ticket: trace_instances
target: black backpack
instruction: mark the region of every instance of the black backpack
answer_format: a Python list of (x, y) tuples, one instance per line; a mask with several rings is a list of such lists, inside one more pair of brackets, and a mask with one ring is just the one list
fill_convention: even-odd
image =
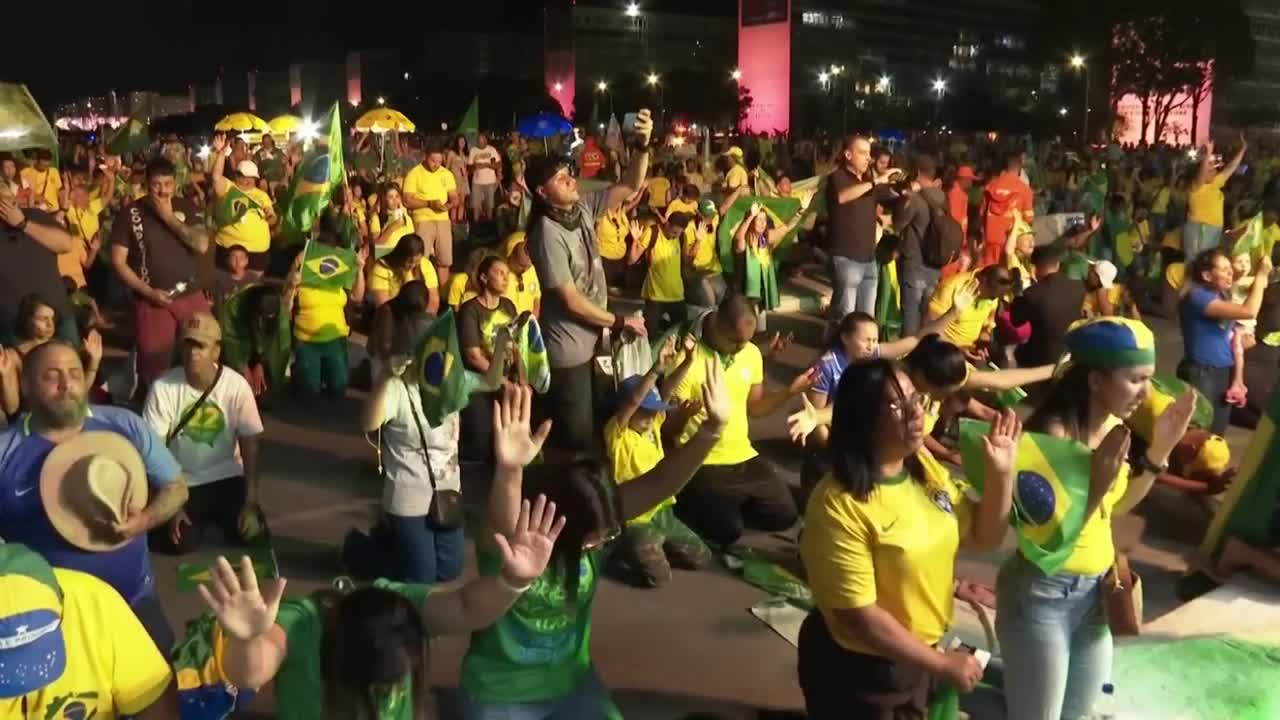
[(925, 264), (933, 268), (942, 268), (956, 259), (963, 245), (964, 234), (960, 224), (950, 214), (947, 208), (926, 201), (930, 215), (930, 222), (921, 241), (921, 254)]

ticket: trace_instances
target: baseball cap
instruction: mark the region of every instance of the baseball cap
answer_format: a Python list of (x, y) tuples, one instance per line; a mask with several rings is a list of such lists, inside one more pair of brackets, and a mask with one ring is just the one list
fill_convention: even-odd
[(52, 569), (43, 557), (20, 544), (0, 544), (0, 698), (17, 698), (42, 689), (62, 676), (66, 666), (66, 649), (61, 627), (62, 596)]
[(714, 201), (710, 199), (704, 199), (699, 203), (698, 212), (702, 217), (711, 217), (718, 214), (718, 209)]
[(256, 163), (250, 160), (242, 160), (237, 166), (237, 173), (242, 176), (256, 179), (259, 178), (259, 171)]
[(967, 165), (963, 165), (958, 168), (956, 175), (956, 179), (965, 180), (976, 180), (977, 177), (973, 168)]
[(731, 146), (724, 154), (735, 158), (739, 160), (743, 159), (744, 153), (741, 147), (735, 146)]
[[(640, 406), (643, 409), (655, 412), (667, 412), (675, 407), (664, 402), (655, 388), (651, 388), (642, 400)], [(632, 395), (643, 381), (643, 375), (633, 375), (622, 382), (619, 389), (619, 403)]]
[(217, 320), (210, 314), (206, 312), (198, 312), (186, 319), (182, 324), (180, 334), (180, 340), (195, 340), (206, 345), (222, 341), (222, 332)]
[(1102, 288), (1108, 289), (1112, 287), (1117, 276), (1118, 271), (1115, 265), (1109, 261), (1105, 260), (1100, 260), (1093, 263), (1093, 268), (1100, 281)]

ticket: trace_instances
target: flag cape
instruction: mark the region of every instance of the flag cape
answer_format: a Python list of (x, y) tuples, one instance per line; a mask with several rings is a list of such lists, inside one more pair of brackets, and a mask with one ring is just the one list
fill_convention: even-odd
[(356, 281), (356, 255), (355, 251), (318, 242), (308, 242), (305, 247), (302, 265), (302, 286), (317, 289), (351, 289)]
[(215, 315), (223, 331), (222, 350), (222, 361), (231, 367), (247, 368), (253, 355), (260, 352), (270, 391), (277, 391), (285, 386), (286, 373), (292, 353), (292, 322), (290, 313), (281, 311), (278, 315), (275, 326), (271, 328), (260, 328), (251, 315), (249, 299), (255, 295), (270, 294), (279, 294), (279, 290), (255, 283), (242, 288), (218, 302), (214, 309)]
[(446, 416), (462, 409), (468, 404), (471, 394), (477, 391), (482, 384), (480, 376), (466, 368), (462, 361), (454, 313), (449, 307), (428, 328), (423, 335), (416, 353), (418, 373), (418, 382), (425, 416), (431, 426), (439, 426)]
[(457, 132), (466, 136), (472, 140), (479, 134), (479, 98), (476, 94), (458, 124)]
[[(738, 226), (747, 216), (753, 203), (759, 203), (769, 215), (774, 227), (790, 221), (800, 209), (800, 200), (793, 198), (771, 198), (755, 196), (742, 196), (726, 212), (719, 225), (717, 240), (722, 268), (734, 268), (733, 238)], [(775, 260), (785, 254), (786, 249), (794, 240), (797, 231), (793, 230), (771, 251)]]
[(51, 150), (54, 154), (54, 166), (58, 166), (58, 146), (56, 133), (25, 85), (0, 82), (0, 152), (15, 152), (31, 148), (42, 148)]
[(519, 349), (527, 381), (537, 393), (543, 394), (547, 392), (550, 386), (550, 375), (549, 358), (540, 327), (536, 318), (530, 315), (520, 327), (521, 329), (518, 337)]
[(187, 623), (185, 636), (176, 646), (171, 655), (176, 680), (182, 720), (223, 720), (230, 717), (235, 710), (251, 703), (255, 695), (254, 691), (237, 689), (227, 681), (222, 665), (222, 660), (225, 649), (225, 638), (219, 624), (210, 613), (205, 613)]
[(295, 172), (290, 188), (282, 200), (281, 233), (291, 244), (308, 237), (321, 213), (328, 206), (333, 190), (344, 180), (344, 171), (341, 124), (338, 104), (334, 103), (329, 112), (327, 123), (327, 147), (304, 158)]
[(875, 308), (875, 317), (879, 330), (881, 341), (890, 341), (899, 337), (902, 329), (901, 291), (896, 268), (896, 263), (879, 264), (879, 280)]
[(1205, 535), (1200, 550), (1205, 557), (1215, 557), (1224, 538), (1235, 537), (1255, 546), (1270, 547), (1274, 545), (1277, 501), (1280, 501), (1280, 444), (1277, 440), (1277, 424), (1280, 420), (1280, 392), (1272, 392), (1231, 484)]
[[(1084, 514), (1088, 500), (1091, 451), (1080, 442), (1034, 433), (1023, 433), (1017, 451), (1013, 505), (1010, 520), (1015, 529), (1021, 554), (1047, 575), (1054, 575), (1072, 554), (1085, 520)], [(976, 488), (981, 488), (985, 478), (983, 445), (981, 439), (988, 429), (988, 424), (970, 419), (962, 419), (960, 427), (960, 449), (966, 478)]]
[(1201, 392), (1181, 379), (1166, 375), (1156, 375), (1151, 378), (1149, 391), (1142, 405), (1125, 420), (1126, 425), (1141, 438), (1149, 443), (1153, 436), (1155, 419), (1161, 415), (1170, 404), (1189, 389), (1195, 393), (1195, 405), (1190, 424), (1195, 427), (1208, 428), (1212, 426), (1213, 408)]
[(217, 227), (221, 228), (234, 225), (240, 221), (247, 212), (255, 210), (261, 213), (263, 209), (254, 199), (235, 185), (231, 184), (228, 193), (216, 203), (214, 210), (214, 219)]

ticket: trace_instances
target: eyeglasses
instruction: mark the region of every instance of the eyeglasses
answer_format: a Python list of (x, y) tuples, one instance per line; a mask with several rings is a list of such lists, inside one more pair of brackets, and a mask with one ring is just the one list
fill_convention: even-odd
[(893, 417), (900, 420), (915, 416), (923, 412), (926, 406), (932, 401), (928, 394), (917, 392), (901, 401), (896, 400), (889, 403), (888, 408)]

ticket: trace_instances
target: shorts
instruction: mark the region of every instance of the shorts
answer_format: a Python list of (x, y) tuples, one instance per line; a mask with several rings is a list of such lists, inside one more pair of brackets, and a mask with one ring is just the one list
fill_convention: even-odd
[(426, 255), (431, 258), (434, 264), (438, 267), (450, 268), (453, 264), (453, 243), (452, 224), (447, 220), (423, 221), (417, 222), (415, 228), (416, 233), (424, 242)]
[[(248, 269), (260, 273), (265, 273), (269, 266), (271, 255), (269, 251), (255, 253), (246, 251), (248, 256)], [(219, 269), (228, 270), (227, 266), (230, 248), (220, 245), (216, 245), (215, 254), (216, 265)]]
[(482, 211), (487, 212), (492, 212), (495, 207), (498, 186), (497, 182), (488, 184), (473, 184), (472, 189), (471, 202), (472, 210), (478, 213)]

